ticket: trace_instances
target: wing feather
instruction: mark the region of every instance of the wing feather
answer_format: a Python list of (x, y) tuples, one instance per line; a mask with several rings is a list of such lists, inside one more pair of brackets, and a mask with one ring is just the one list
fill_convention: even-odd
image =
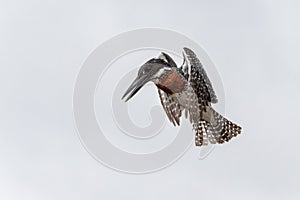
[(181, 67), (183, 71), (186, 75), (187, 76), (191, 86), (192, 86), (199, 99), (199, 103), (203, 106), (207, 106), (211, 103), (217, 103), (217, 97), (214, 91), (211, 83), (200, 61), (194, 52), (188, 48), (184, 48), (183, 50), (184, 62), (183, 66)]
[(180, 118), (182, 114), (181, 106), (176, 102), (174, 98), (170, 96), (162, 90), (158, 88), (158, 91), (161, 103), (164, 109), (166, 114), (171, 122), (172, 122), (174, 126), (179, 125), (180, 125)]
[(185, 117), (190, 120), (190, 123), (195, 124), (193, 123), (197, 123), (200, 118), (200, 112), (199, 108), (198, 99), (194, 91), (191, 87), (188, 87), (185, 100), (186, 101), (184, 106), (179, 104), (176, 96), (169, 95), (165, 92), (162, 90), (158, 88), (158, 91), (161, 103), (169, 120), (175, 125), (173, 126), (180, 125), (180, 119), (182, 115), (182, 112), (185, 112)]

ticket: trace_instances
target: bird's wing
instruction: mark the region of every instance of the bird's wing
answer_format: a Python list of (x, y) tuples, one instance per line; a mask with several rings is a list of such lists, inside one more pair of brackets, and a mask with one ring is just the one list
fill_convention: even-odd
[(190, 84), (193, 88), (198, 97), (199, 104), (205, 108), (205, 106), (207, 106), (211, 103), (217, 103), (217, 97), (214, 91), (211, 83), (201, 63), (194, 52), (188, 48), (184, 48), (183, 51), (184, 61), (183, 66), (181, 66), (182, 71), (184, 72)]
[(174, 125), (174, 126), (179, 125), (180, 125), (180, 116), (181, 118), (183, 112), (185, 112), (185, 117), (193, 124), (198, 123), (198, 122), (200, 118), (200, 113), (197, 95), (195, 93), (192, 87), (188, 87), (187, 89), (185, 101), (186, 101), (184, 106), (180, 105), (176, 99), (178, 97), (170, 95), (169, 95), (162, 90), (158, 88), (158, 91), (161, 103), (169, 119)]
[(162, 90), (158, 88), (158, 91), (161, 103), (165, 111), (165, 112), (169, 119), (174, 125), (174, 126), (179, 125), (180, 125), (180, 118), (182, 114), (182, 110), (180, 104), (175, 101), (174, 97), (170, 96)]

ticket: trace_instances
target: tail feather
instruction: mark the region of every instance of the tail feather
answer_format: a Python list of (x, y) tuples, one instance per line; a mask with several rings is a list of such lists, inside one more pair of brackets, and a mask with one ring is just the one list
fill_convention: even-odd
[(196, 133), (196, 134), (195, 142), (196, 146), (208, 145), (208, 141), (212, 144), (217, 144), (215, 143), (221, 144), (230, 140), (234, 137), (241, 133), (242, 128), (239, 126), (230, 121), (221, 115), (213, 109), (211, 109), (211, 118), (210, 122), (203, 120), (201, 120), (194, 124), (194, 129)]
[(198, 122), (193, 124), (193, 128), (195, 131), (195, 145), (198, 146), (207, 145), (208, 143), (208, 132), (209, 128), (208, 130), (209, 123), (205, 122), (207, 121), (201, 120), (199, 121)]

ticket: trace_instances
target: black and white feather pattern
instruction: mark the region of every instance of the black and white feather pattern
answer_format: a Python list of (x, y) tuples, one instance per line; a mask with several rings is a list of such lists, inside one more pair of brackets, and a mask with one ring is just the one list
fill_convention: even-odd
[(192, 124), (197, 123), (200, 117), (200, 112), (198, 104), (198, 99), (194, 91), (190, 86), (186, 90), (185, 95), (186, 93), (185, 100), (185, 105), (180, 104), (178, 101), (178, 96), (175, 96), (167, 94), (167, 93), (160, 89), (158, 89), (158, 91), (161, 103), (167, 115), (169, 120), (173, 123), (174, 126), (179, 125), (180, 125), (180, 116), (181, 118), (183, 111), (186, 118), (189, 119)]
[(188, 73), (188, 78), (189, 82), (193, 88), (198, 97), (199, 101), (200, 104), (204, 106), (208, 106), (210, 102), (213, 103), (217, 103), (217, 97), (214, 91), (211, 83), (200, 61), (197, 57), (195, 53), (191, 50), (187, 48), (184, 48), (183, 54), (184, 58), (184, 66), (183, 66), (185, 73)]
[(174, 126), (179, 125), (180, 125), (180, 118), (182, 114), (182, 112), (181, 105), (178, 103), (176, 101), (173, 97), (170, 96), (162, 90), (160, 89), (158, 89), (158, 91), (161, 103), (169, 120), (173, 123)]
[[(195, 144), (198, 146), (207, 145), (209, 141), (209, 143), (213, 144), (220, 143), (220, 144), (228, 141), (232, 138), (241, 133), (241, 127), (240, 127), (228, 120), (218, 113), (211, 107), (211, 103), (218, 103), (217, 97), (214, 91), (211, 83), (200, 61), (194, 52), (188, 48), (184, 48), (183, 54), (184, 58), (184, 63), (182, 67), (183, 71), (187, 74), (188, 80), (197, 95), (201, 116), (201, 117), (196, 124), (193, 124), (193, 127), (196, 133), (195, 140)], [(203, 115), (208, 112), (209, 118), (204, 119)]]
[[(173, 67), (175, 66), (187, 81), (187, 84), (183, 94), (173, 95), (169, 95), (162, 90), (158, 89), (159, 96), (163, 107), (169, 119), (175, 126), (180, 124), (180, 119), (184, 111), (185, 117), (189, 119), (193, 126), (193, 130), (195, 131), (195, 146), (201, 146), (209, 144), (207, 143), (216, 144), (221, 144), (227, 141), (241, 133), (241, 127), (233, 123), (222, 116), (211, 107), (211, 103), (218, 103), (217, 97), (214, 91), (211, 83), (201, 63), (194, 52), (188, 48), (184, 48), (183, 52), (184, 60), (183, 64), (179, 69), (173, 60), (169, 57), (166, 58), (170, 59)], [(177, 95), (184, 95), (185, 102), (180, 104), (177, 100), (181, 97)]]
[(193, 128), (195, 131), (195, 142), (196, 146), (198, 146), (207, 145), (208, 143), (215, 144), (221, 144), (225, 142), (227, 142), (234, 137), (241, 133), (241, 127), (235, 124), (224, 117), (217, 112), (212, 108), (208, 108), (209, 111), (208, 111), (211, 115), (211, 120), (209, 121), (202, 119), (198, 120), (198, 122), (193, 124)]

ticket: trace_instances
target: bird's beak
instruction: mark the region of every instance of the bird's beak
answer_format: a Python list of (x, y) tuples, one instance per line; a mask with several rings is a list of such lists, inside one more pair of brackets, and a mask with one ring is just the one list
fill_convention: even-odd
[(127, 95), (127, 99), (126, 97), (125, 101), (126, 102), (134, 96), (149, 80), (150, 82), (150, 77), (146, 75), (139, 77), (137, 77), (129, 87), (122, 97), (123, 100)]

